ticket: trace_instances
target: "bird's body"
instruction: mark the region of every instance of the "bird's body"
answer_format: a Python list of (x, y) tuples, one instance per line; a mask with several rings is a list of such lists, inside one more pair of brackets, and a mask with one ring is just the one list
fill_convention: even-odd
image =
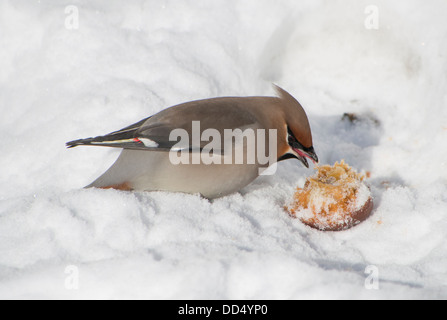
[(110, 169), (87, 187), (112, 188), (124, 190), (165, 191), (192, 193), (198, 193), (207, 198), (215, 198), (232, 193), (246, 186), (258, 176), (257, 165), (221, 165), (217, 164), (203, 165), (183, 164), (175, 165), (171, 164), (168, 152), (144, 152), (136, 150), (123, 150), (119, 157)]
[[(214, 198), (226, 195), (239, 190), (254, 180), (263, 169), (279, 160), (291, 157), (299, 158), (307, 166), (306, 157), (316, 161), (316, 156), (313, 150), (309, 124), (305, 112), (296, 100), (282, 89), (278, 88), (280, 97), (230, 97), (209, 99), (189, 102), (168, 108), (131, 126), (104, 136), (78, 140), (67, 143), (70, 148), (79, 145), (91, 145), (119, 147), (124, 149), (114, 164), (102, 175), (87, 187), (112, 188), (125, 190), (164, 191), (198, 193), (208, 198)], [(275, 154), (275, 158), (266, 162), (264, 157), (259, 157), (258, 150), (265, 155)], [(291, 134), (298, 144), (294, 147), (290, 144)], [(275, 135), (269, 135), (274, 131)]]

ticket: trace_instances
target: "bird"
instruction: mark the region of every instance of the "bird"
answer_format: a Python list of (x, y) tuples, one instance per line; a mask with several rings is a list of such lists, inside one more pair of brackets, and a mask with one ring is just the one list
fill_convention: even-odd
[[(309, 169), (308, 159), (318, 164), (318, 157), (314, 150), (311, 129), (306, 112), (299, 102), (285, 90), (275, 85), (276, 96), (220, 97), (192, 101), (169, 107), (120, 130), (101, 136), (71, 141), (66, 143), (67, 149), (79, 146), (103, 146), (123, 149), (114, 164), (103, 174), (84, 188), (116, 189), (130, 191), (161, 191), (200, 194), (203, 198), (214, 199), (237, 192), (255, 180), (266, 168), (286, 159), (296, 159)], [(264, 161), (268, 155), (269, 162)]]

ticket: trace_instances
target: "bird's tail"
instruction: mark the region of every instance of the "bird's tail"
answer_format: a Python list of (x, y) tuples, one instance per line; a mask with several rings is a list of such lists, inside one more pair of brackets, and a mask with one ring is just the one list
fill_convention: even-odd
[(103, 136), (91, 137), (90, 138), (74, 140), (66, 143), (67, 148), (72, 148), (78, 146), (84, 145), (105, 146), (112, 147), (127, 148), (131, 149), (134, 147), (139, 149), (142, 143), (135, 135), (136, 132), (143, 124), (148, 118), (146, 118), (134, 124), (122, 129), (108, 134)]

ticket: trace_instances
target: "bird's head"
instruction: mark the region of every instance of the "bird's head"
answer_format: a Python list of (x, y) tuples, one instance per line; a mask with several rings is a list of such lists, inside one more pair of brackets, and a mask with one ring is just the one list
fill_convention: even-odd
[(284, 134), (278, 137), (282, 140), (278, 142), (282, 145), (279, 155), (278, 161), (294, 158), (300, 160), (308, 169), (309, 167), (308, 158), (314, 163), (318, 163), (318, 158), (313, 147), (311, 128), (306, 114), (299, 102), (283, 89), (276, 87), (278, 93), (281, 100), (280, 104), (282, 109), (285, 123)]
[(284, 160), (288, 158), (295, 158), (301, 161), (303, 165), (309, 168), (309, 164), (307, 158), (311, 160), (315, 165), (318, 161), (318, 158), (316, 154), (312, 145), (305, 147), (295, 136), (292, 130), (288, 126), (287, 141), (289, 146), (289, 150), (282, 156), (280, 160)]

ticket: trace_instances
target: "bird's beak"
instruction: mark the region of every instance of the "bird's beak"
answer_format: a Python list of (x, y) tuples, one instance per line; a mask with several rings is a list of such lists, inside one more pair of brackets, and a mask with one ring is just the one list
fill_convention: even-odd
[(314, 164), (316, 164), (318, 163), (318, 157), (315, 152), (313, 147), (300, 149), (302, 148), (296, 148), (292, 147), (295, 152), (296, 152), (298, 160), (300, 160), (303, 164), (305, 166), (308, 168), (309, 168), (309, 164), (307, 160), (308, 157)]

